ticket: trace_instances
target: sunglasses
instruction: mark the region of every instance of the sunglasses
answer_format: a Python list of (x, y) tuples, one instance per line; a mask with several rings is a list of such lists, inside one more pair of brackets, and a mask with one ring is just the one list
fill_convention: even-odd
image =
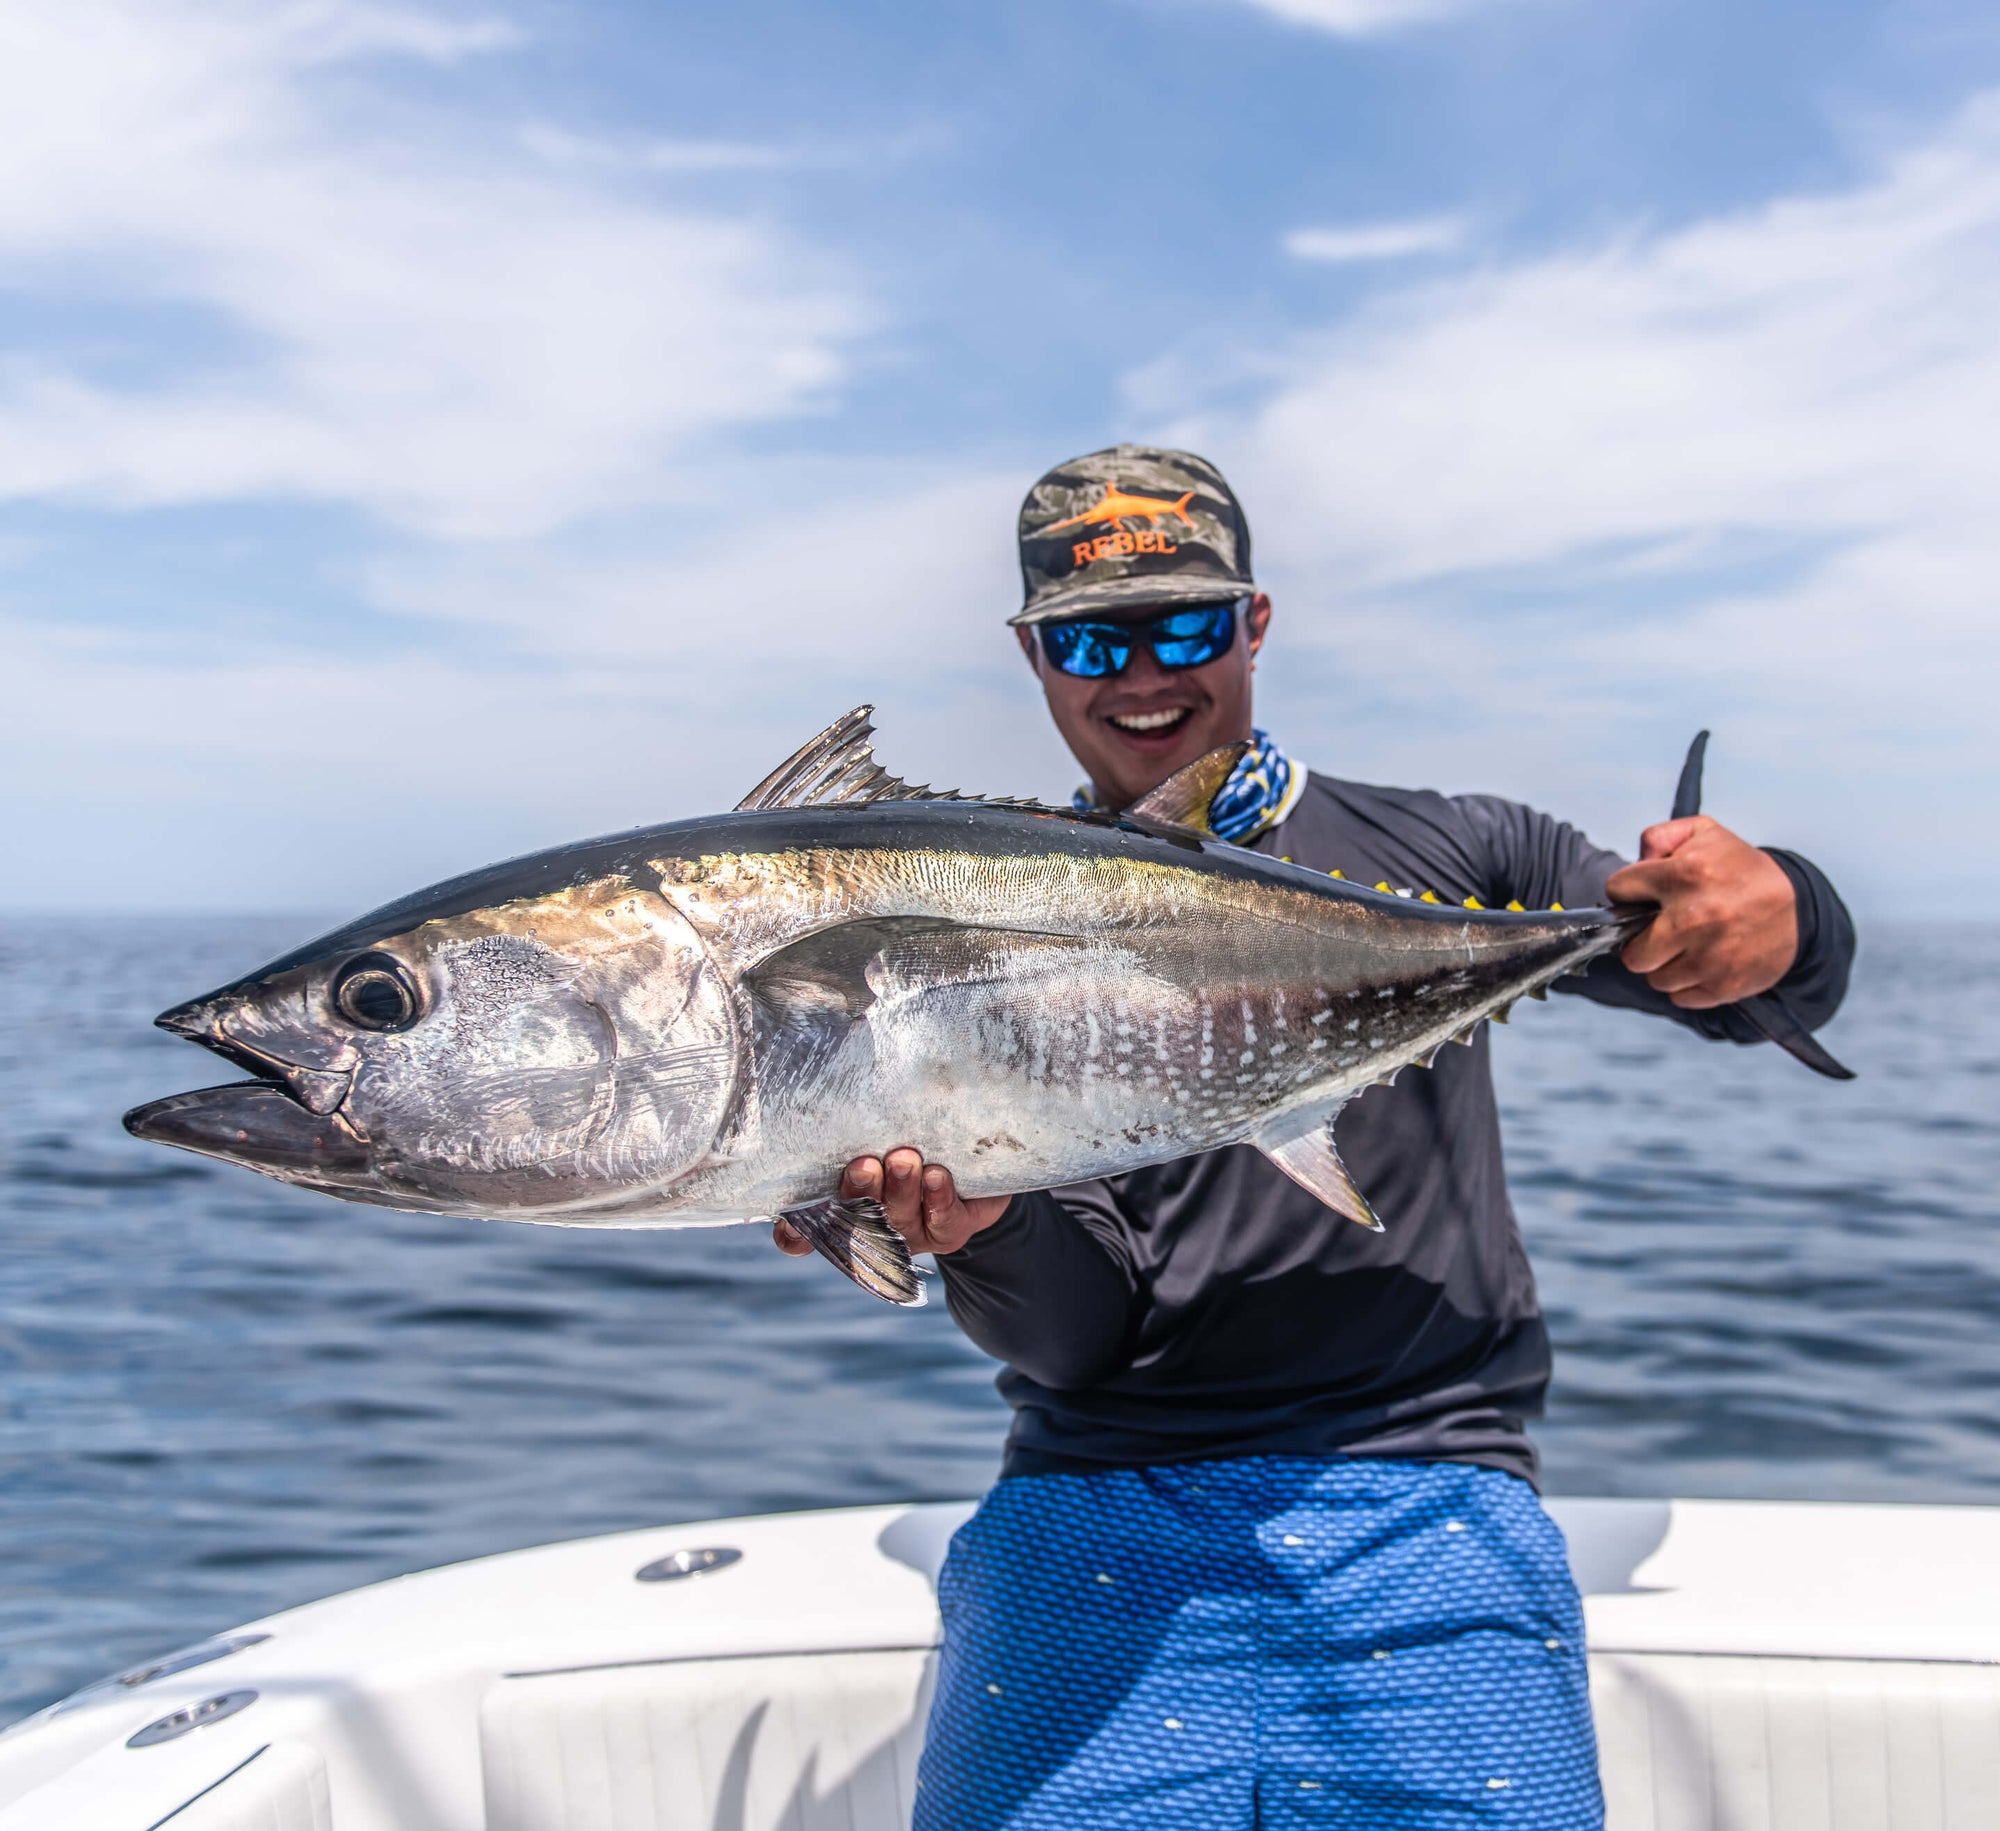
[(1233, 644), (1238, 611), (1249, 602), (1244, 598), (1235, 602), (1168, 611), (1141, 623), (1074, 621), (1044, 623), (1038, 627), (1043, 654), (1060, 672), (1092, 680), (1122, 673), (1138, 643), (1148, 644), (1162, 669), (1181, 670), (1202, 666), (1225, 654)]

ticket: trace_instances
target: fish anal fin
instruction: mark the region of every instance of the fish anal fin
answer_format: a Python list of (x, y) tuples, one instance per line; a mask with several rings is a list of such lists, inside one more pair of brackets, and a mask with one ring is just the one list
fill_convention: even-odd
[(927, 1300), (920, 1273), (912, 1261), (907, 1245), (889, 1224), (881, 1203), (869, 1198), (843, 1199), (836, 1197), (783, 1210), (780, 1217), (815, 1249), (861, 1288), (898, 1306), (921, 1307)]
[(1341, 1160), (1332, 1135), (1331, 1117), (1302, 1131), (1290, 1130), (1284, 1136), (1258, 1135), (1249, 1141), (1285, 1174), (1335, 1212), (1376, 1233), (1385, 1229), (1364, 1195), (1354, 1183)]
[(1209, 822), (1209, 805), (1250, 745), (1241, 741), (1215, 748), (1181, 768), (1125, 810), (1126, 819), (1172, 829), (1206, 839), (1216, 837)]

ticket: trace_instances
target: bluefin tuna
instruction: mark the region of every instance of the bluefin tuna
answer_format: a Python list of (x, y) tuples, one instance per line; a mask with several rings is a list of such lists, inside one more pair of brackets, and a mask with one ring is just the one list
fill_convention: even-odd
[(380, 909), (156, 1020), (256, 1077), (154, 1101), (126, 1115), (128, 1130), (344, 1199), (402, 1209), (574, 1226), (659, 1228), (783, 1217), (858, 1284), (899, 1304), (923, 1300), (917, 1273), (877, 1203), (838, 1197), (844, 1164), (904, 1143), (952, 1169), (968, 1197), (1047, 1188), (1245, 1142), (1349, 1221), (1381, 1226), (1338, 1158), (1331, 1125), (1342, 1106), (1623, 942), (1651, 910), (1518, 911), (1455, 907), (1364, 887), (1219, 841), (1206, 827), (1206, 806), (1243, 747), (1211, 752), (1117, 817), (911, 787), (873, 762), (868, 707), (834, 723), (729, 812), (554, 849), (457, 878)]

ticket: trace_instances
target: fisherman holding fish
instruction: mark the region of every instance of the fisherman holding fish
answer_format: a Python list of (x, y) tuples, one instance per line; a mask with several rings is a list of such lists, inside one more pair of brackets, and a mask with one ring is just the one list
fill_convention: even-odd
[[(1001, 1479), (954, 1541), (940, 1584), (946, 1638), (915, 1807), (918, 1831), (1230, 1831), (1287, 1826), (1434, 1827), (1509, 1824), (1568, 1831), (1602, 1823), (1580, 1604), (1560, 1535), (1539, 1504), (1526, 1420), (1539, 1414), (1550, 1375), (1550, 1345), (1504, 1179), (1486, 1027), (1459, 1048), (1340, 1109), (1334, 1143), (1301, 1172), (1283, 1152), (1241, 1144), (1039, 1193), (962, 1198), (950, 1165), (898, 1147), (848, 1165), (842, 1198), (878, 1198), (910, 1249), (935, 1254), (951, 1310), (972, 1341), (1005, 1364), (998, 1385), (1014, 1412)], [(1251, 677), (1273, 610), (1254, 582), (1245, 514), (1216, 468), (1187, 452), (1120, 445), (1058, 466), (1030, 490), (1018, 522), (1026, 602), (1012, 621), (1060, 733), (1089, 779), (1078, 805), (1143, 813), (1145, 797), (1219, 746), (1248, 743), (1206, 810), (1222, 839), (1361, 884), (1471, 908), (1657, 905), (1651, 923), (1559, 988), (1741, 1043), (1771, 1034), (1768, 993), (1810, 1030), (1839, 1007), (1855, 942), (1846, 909), (1814, 865), (1694, 815), (1649, 828), (1629, 864), (1549, 816), (1501, 799), (1381, 788), (1311, 773), (1254, 724)], [(785, 1251), (811, 1251), (803, 1233), (779, 1221)]]
[(946, 1638), (916, 1810), (922, 1831), (1514, 1823), (1567, 1831), (1599, 1816), (1578, 1604), (1524, 1432), (1549, 1379), (1549, 1346), (1504, 1182), (1485, 1023), (1573, 973), (1584, 996), (1665, 1015), (1715, 1039), (1771, 1039), (1822, 1073), (1846, 1075), (1808, 1033), (1839, 1005), (1853, 944), (1846, 911), (1814, 867), (1697, 818), (1699, 742), (1669, 819), (1628, 866), (1553, 819), (1506, 801), (1385, 789), (1309, 774), (1252, 722), (1251, 671), (1272, 611), (1253, 583), (1245, 518), (1219, 473), (1190, 454), (1119, 447), (1050, 472), (1023, 507), (1021, 639), (1058, 727), (1091, 779), (1077, 809), (909, 785), (873, 761), (867, 707), (834, 721), (730, 810), (553, 848), (446, 880), (362, 916), (155, 1020), (251, 1077), (155, 1099), (125, 1115), (130, 1132), (354, 1203), (568, 1226), (667, 1228), (778, 1218), (780, 1245), (815, 1252), (882, 1299), (923, 1301), (910, 1249), (934, 1253), (960, 1324), (1000, 1361), (1014, 1419), (1002, 1479), (958, 1538), (940, 1581)]

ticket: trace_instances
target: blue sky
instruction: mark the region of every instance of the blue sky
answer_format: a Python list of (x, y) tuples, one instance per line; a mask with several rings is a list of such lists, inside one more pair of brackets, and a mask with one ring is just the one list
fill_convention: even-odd
[(1259, 684), (1266, 720), (1297, 753), (1337, 774), (1521, 795), (1624, 845), (1663, 808), (1687, 735), (1712, 724), (1711, 812), (1822, 859), (1864, 912), (1936, 914), (2000, 891), (2000, 749), (1989, 704), (2000, 646), (2000, 15), (1974, 4), (1673, 0), (1014, 0), (1014, 4), (428, 5), (352, 0), (0, 0), (0, 612), (7, 905), (349, 909), (509, 851), (726, 804), (835, 713), (874, 699), (891, 767), (970, 788), (1060, 795), (1073, 778), (1007, 638), (1014, 506), (1048, 463), (1125, 437), (1193, 443), (1238, 483), (1280, 618)]

